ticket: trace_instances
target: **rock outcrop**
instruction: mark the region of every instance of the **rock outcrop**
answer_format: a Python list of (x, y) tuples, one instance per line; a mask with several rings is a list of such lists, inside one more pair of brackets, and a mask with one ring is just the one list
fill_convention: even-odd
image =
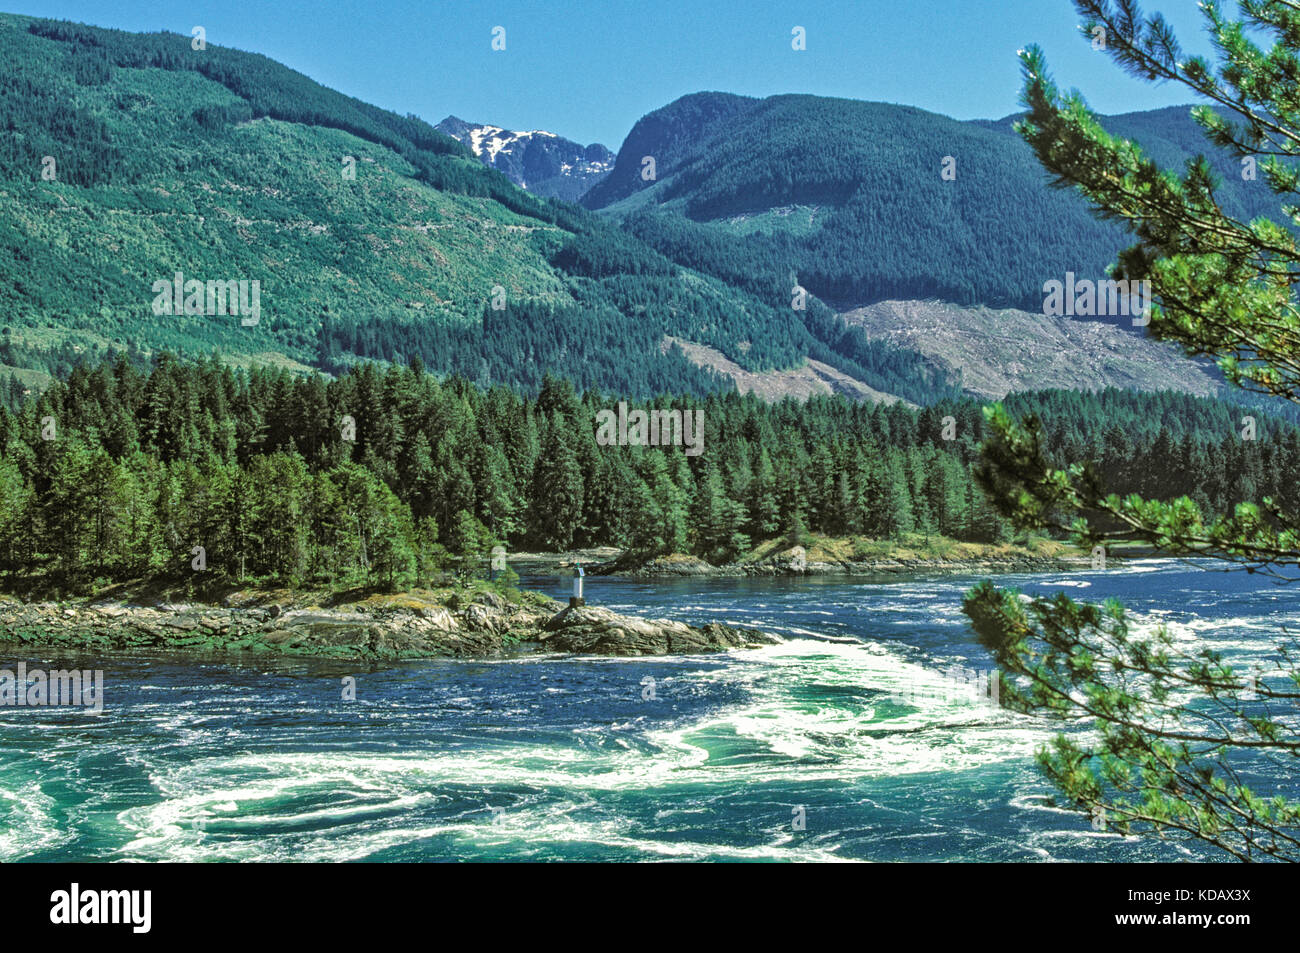
[(619, 615), (607, 609), (592, 607), (570, 607), (559, 612), (547, 622), (540, 640), (547, 649), (564, 652), (621, 656), (684, 654), (711, 652), (734, 648), (746, 648), (776, 643), (780, 640), (764, 632), (712, 623), (700, 628), (669, 620), (650, 620)]

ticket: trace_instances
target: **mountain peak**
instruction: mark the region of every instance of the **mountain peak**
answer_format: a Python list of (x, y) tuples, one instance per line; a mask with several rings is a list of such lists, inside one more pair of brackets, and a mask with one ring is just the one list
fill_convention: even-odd
[(585, 146), (546, 130), (510, 130), (498, 125), (468, 122), (455, 116), (449, 116), (435, 127), (466, 145), (484, 164), (500, 171), (518, 185), (537, 194), (575, 200), (610, 173), (614, 165), (614, 154), (598, 142)]

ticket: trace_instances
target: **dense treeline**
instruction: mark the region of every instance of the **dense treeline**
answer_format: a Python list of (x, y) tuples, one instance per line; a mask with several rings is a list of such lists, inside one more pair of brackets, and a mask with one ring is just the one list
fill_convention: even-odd
[[(1002, 402), (1015, 417), (1034, 412), (1042, 422), (1048, 459), (1062, 469), (1074, 462), (1094, 461), (1106, 489), (1123, 494), (1137, 493), (1148, 499), (1166, 500), (1185, 495), (1196, 501), (1206, 515), (1229, 513), (1236, 503), (1272, 497), (1286, 508), (1300, 506), (1300, 427), (1253, 408), (1171, 392), (1143, 395), (1110, 389), (1094, 394), (1058, 391), (1012, 395)], [(1243, 436), (1253, 426), (1254, 438)]]
[(599, 386), (622, 393), (646, 395), (670, 391), (685, 391), (700, 394), (735, 388), (731, 381), (690, 363), (678, 350), (662, 352), (660, 332), (642, 317), (594, 304), (590, 307), (557, 307), (537, 302), (520, 302), (502, 310), (484, 309), (481, 326), (472, 326), (348, 317), (326, 321), (321, 328), (316, 365), (335, 374), (346, 370), (358, 358), (403, 364), (418, 358), (439, 373), (460, 375), (483, 387), (499, 384), (533, 395), (540, 391), (545, 369), (586, 386)]
[[(969, 400), (920, 410), (826, 398), (771, 404), (734, 394), (668, 399), (637, 407), (702, 412), (704, 452), (691, 456), (678, 447), (600, 446), (596, 414), (618, 400), (546, 378), (536, 400), (407, 367), (363, 365), (335, 380), (264, 369), (240, 373), (211, 360), (190, 365), (166, 356), (144, 371), (125, 358), (77, 371), (14, 413), (0, 409), (0, 573), (67, 584), (185, 571), (201, 556), (208, 570), (235, 578), (395, 584), (427, 579), (453, 559), (481, 560), (493, 545), (550, 549), (607, 544), (628, 546), (642, 553), (691, 552), (713, 561), (732, 560), (760, 541), (815, 532), (887, 539), (918, 532), (979, 541), (1001, 541), (1007, 534), (971, 478), (984, 426), (980, 406)], [(1300, 430), (1260, 416), (1256, 441), (1239, 439), (1240, 409), (1211, 400), (1111, 391), (1096, 395), (1052, 392), (1016, 397), (1012, 409), (1042, 414), (1052, 452), (1071, 459), (1094, 458), (1121, 493), (1150, 487), (1159, 496), (1191, 494), (1210, 512), (1243, 494), (1274, 495), (1296, 503)]]

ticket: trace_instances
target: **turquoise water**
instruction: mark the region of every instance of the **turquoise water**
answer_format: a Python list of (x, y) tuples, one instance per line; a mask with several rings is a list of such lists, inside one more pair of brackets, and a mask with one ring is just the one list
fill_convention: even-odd
[[(722, 656), (639, 660), (528, 657), (492, 662), (433, 661), (372, 668), (303, 661), (200, 662), (140, 654), (103, 657), (0, 653), (0, 666), (103, 668), (105, 710), (0, 709), (0, 861), (241, 860), (981, 860), (994, 861), (1219, 859), (1196, 848), (1093, 831), (1086, 817), (1047, 806), (1050, 790), (1032, 764), (1032, 751), (1051, 734), (1048, 726), (943, 690), (950, 666), (989, 667), (959, 611), (960, 597), (976, 579), (922, 579), (882, 584), (847, 579), (725, 580), (651, 583), (588, 577), (588, 601), (631, 613), (758, 626), (786, 637), (782, 645)], [(1213, 644), (1234, 660), (1263, 657), (1283, 624), (1296, 622), (1295, 592), (1254, 577), (1153, 560), (1106, 572), (1002, 578), (1034, 592), (1064, 589), (1082, 600), (1120, 596), (1145, 624), (1168, 621), (1181, 642)], [(345, 676), (356, 677), (356, 701), (341, 699)], [(899, 689), (920, 684), (934, 690), (917, 696)]]

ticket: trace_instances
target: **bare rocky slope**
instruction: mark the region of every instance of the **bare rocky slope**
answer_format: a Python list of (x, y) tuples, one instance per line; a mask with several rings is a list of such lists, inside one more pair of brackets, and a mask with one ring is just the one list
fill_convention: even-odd
[(879, 390), (829, 365), (809, 358), (801, 366), (784, 370), (752, 371), (745, 369), (714, 348), (665, 335), (663, 347), (677, 346), (692, 364), (715, 371), (732, 379), (741, 394), (755, 393), (766, 400), (776, 401), (788, 396), (803, 400), (815, 395), (839, 394), (854, 400), (892, 404), (901, 398)]
[(1096, 390), (1112, 387), (1149, 391), (1174, 390), (1207, 397), (1218, 393), (1221, 386), (1206, 366), (1187, 358), (1175, 347), (1110, 324), (1065, 317), (1051, 317), (1019, 310), (961, 306), (937, 301), (888, 301), (843, 312), (840, 318), (868, 335), (919, 352), (944, 369), (961, 371), (964, 390), (976, 396), (996, 399), (1015, 391), (1050, 389)]

